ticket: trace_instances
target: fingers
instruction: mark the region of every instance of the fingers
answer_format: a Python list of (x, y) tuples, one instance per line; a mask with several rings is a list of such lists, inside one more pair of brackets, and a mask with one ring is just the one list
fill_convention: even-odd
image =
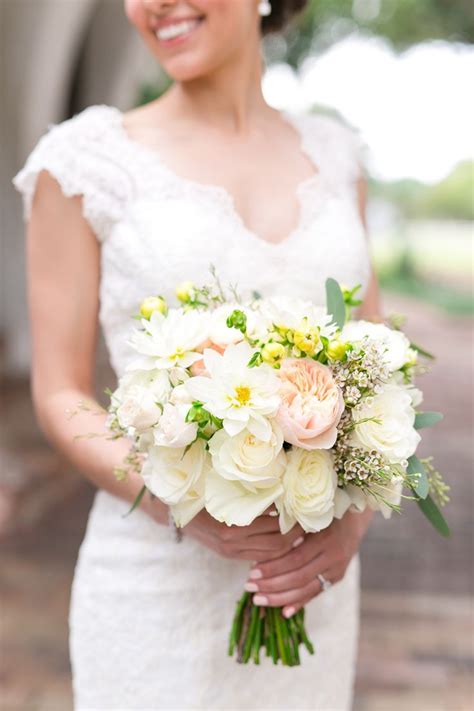
[[(253, 596), (253, 601), (256, 605), (263, 606), (282, 607), (282, 614), (287, 618), (292, 616), (317, 596), (323, 592), (322, 584), (317, 577), (318, 571), (314, 576), (307, 584), (284, 591), (275, 593), (271, 592), (264, 593), (260, 591)], [(324, 569), (324, 566), (321, 561), (319, 566), (322, 570), (319, 573), (323, 575), (326, 580), (333, 584), (341, 580), (344, 576), (346, 570), (339, 567), (332, 567)]]
[(315, 597), (322, 589), (320, 581), (314, 577), (309, 583), (302, 587), (277, 593), (264, 594), (259, 592), (253, 596), (253, 601), (255, 605), (263, 606), (280, 607), (291, 606), (295, 607), (304, 600), (309, 600)]
[(304, 566), (317, 556), (323, 552), (323, 543), (317, 535), (307, 535), (301, 545), (291, 549), (290, 551), (274, 559), (258, 560), (257, 565), (252, 569), (250, 577), (253, 579), (269, 578), (284, 574), (288, 572), (296, 570)]
[[(299, 601), (291, 604), (283, 606), (282, 614), (286, 617), (292, 617), (296, 612), (304, 607), (316, 596), (324, 592), (321, 585), (319, 592), (309, 597), (305, 597)], [(325, 579), (334, 584), (340, 581), (344, 576), (345, 570), (338, 567), (334, 568), (330, 568), (323, 573)]]
[(291, 550), (303, 540), (296, 532), (291, 535), (272, 534), (265, 536), (256, 536), (251, 539), (226, 542), (220, 542), (228, 555), (232, 557), (237, 554), (245, 559), (253, 561), (262, 559), (271, 560), (279, 557)]
[(248, 526), (241, 527), (242, 536), (251, 536), (263, 533), (281, 533), (279, 523), (278, 517), (271, 516), (267, 514), (258, 517)]
[(302, 567), (296, 570), (269, 578), (259, 579), (253, 579), (245, 584), (246, 591), (262, 593), (266, 595), (302, 589), (315, 580), (318, 574), (322, 574), (329, 568), (329, 562), (327, 556), (321, 554)]
[(279, 532), (267, 534), (256, 535), (250, 536), (247, 540), (248, 546), (256, 549), (260, 549), (263, 553), (267, 550), (272, 551), (280, 551), (280, 556), (284, 549), (291, 549), (293, 543), (302, 538), (300, 530), (296, 527), (284, 535)]

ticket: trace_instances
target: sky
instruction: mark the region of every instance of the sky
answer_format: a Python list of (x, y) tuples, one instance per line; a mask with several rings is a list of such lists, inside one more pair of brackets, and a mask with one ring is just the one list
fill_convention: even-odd
[(354, 126), (358, 129), (369, 150), (368, 166), (374, 177), (384, 180), (394, 180), (410, 177), (429, 183), (437, 182), (447, 175), (459, 161), (474, 157), (474, 48), (464, 45), (436, 42), (418, 44), (402, 53), (395, 53), (384, 39), (353, 35), (334, 45), (322, 55), (306, 59), (297, 74), (289, 65), (279, 64), (270, 66), (263, 78), (263, 89), (266, 100), (275, 108), (289, 110), (305, 110), (317, 104), (335, 108)]

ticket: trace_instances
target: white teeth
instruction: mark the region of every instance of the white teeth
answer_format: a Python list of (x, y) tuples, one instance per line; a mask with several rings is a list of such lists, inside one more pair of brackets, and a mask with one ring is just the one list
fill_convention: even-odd
[(187, 21), (183, 21), (170, 25), (161, 28), (156, 31), (156, 35), (159, 40), (167, 40), (175, 38), (187, 33), (196, 26), (200, 22), (197, 20), (189, 20)]

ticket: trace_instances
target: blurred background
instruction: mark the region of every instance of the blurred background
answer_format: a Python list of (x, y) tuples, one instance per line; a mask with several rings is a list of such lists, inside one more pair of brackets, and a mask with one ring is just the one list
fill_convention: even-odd
[[(359, 711), (465, 710), (474, 708), (472, 571), (473, 531), (472, 449), (473, 314), (474, 112), (474, 12), (470, 0), (310, 0), (308, 9), (285, 35), (270, 35), (265, 42), (266, 72), (262, 83), (267, 100), (276, 108), (334, 113), (359, 130), (366, 144), (370, 194), (368, 216), (373, 258), (383, 291), (384, 312), (407, 314), (406, 329), (413, 339), (438, 355), (436, 363), (422, 381), (427, 409), (444, 411), (446, 419), (424, 435), (423, 454), (432, 453), (453, 490), (446, 514), (453, 532), (450, 541), (439, 538), (414, 505), (388, 523), (377, 519), (369, 532), (362, 551), (363, 566), (362, 623), (355, 709)], [(24, 270), (24, 232), (20, 200), (10, 181), (48, 126), (66, 119), (91, 104), (113, 104), (124, 110), (157, 97), (169, 83), (125, 19), (121, 0), (0, 0), (0, 141), (2, 156), (0, 167), (1, 308), (0, 315), (1, 434), (0, 447), (1, 641), (0, 707), (5, 710), (66, 711), (72, 707), (66, 629), (71, 580), (94, 489), (50, 448), (36, 426), (29, 395), (29, 349)], [(114, 384), (103, 347), (98, 357), (98, 392)]]

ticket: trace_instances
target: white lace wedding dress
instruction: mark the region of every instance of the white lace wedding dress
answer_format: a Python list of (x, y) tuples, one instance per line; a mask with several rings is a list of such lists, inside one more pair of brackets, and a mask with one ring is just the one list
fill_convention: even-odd
[[(28, 218), (39, 170), (46, 169), (57, 179), (65, 195), (83, 195), (83, 213), (101, 244), (101, 320), (113, 367), (120, 376), (131, 355), (126, 343), (133, 316), (143, 296), (159, 292), (172, 301), (175, 285), (183, 280), (206, 281), (211, 260), (224, 282), (237, 282), (244, 294), (256, 289), (268, 297), (281, 291), (322, 303), (325, 280), (329, 275), (348, 285), (368, 285), (369, 259), (363, 226), (358, 215), (355, 184), (364, 150), (358, 135), (334, 119), (322, 116), (283, 114), (301, 136), (301, 150), (312, 160), (316, 174), (299, 185), (300, 219), (296, 228), (278, 245), (266, 242), (245, 227), (225, 189), (184, 179), (165, 166), (157, 152), (130, 139), (124, 129), (120, 110), (112, 106), (94, 105), (61, 124), (51, 125), (12, 182), (24, 197), (24, 215)], [(235, 603), (242, 592), (249, 565), (245, 562), (223, 559), (188, 536), (177, 546), (171, 531), (156, 524), (139, 510), (122, 519), (129, 505), (104, 491), (97, 491), (75, 571), (70, 612), (70, 648), (76, 709), (82, 711), (180, 709), (259, 710), (268, 709), (342, 711), (351, 707), (358, 627), (359, 561), (355, 556), (343, 580), (307, 605), (307, 625), (316, 647), (316, 656), (303, 655), (301, 668), (274, 667), (266, 658), (261, 666), (239, 665), (227, 656), (227, 638)]]

